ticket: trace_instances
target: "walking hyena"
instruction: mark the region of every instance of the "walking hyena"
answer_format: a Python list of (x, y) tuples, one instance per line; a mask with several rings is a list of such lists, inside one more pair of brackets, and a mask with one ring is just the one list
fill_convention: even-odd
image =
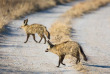
[(26, 19), (26, 21), (25, 19), (22, 27), (21, 25), (22, 30), (23, 28), (27, 35), (27, 38), (25, 42), (24, 42), (25, 44), (28, 40), (30, 36), (31, 35), (32, 35), (35, 42), (37, 42), (35, 38), (35, 33), (37, 33), (41, 38), (39, 42), (40, 43), (43, 37), (45, 40), (44, 45), (46, 42), (46, 37), (43, 35), (45, 34), (49, 40), (50, 38), (50, 34), (47, 30), (46, 27), (40, 24), (34, 24), (28, 25), (27, 22), (28, 24), (28, 19)]
[(49, 48), (46, 49), (45, 52), (51, 52), (57, 54), (59, 57), (59, 62), (57, 67), (61, 66), (60, 65), (60, 63), (64, 65), (65, 65), (63, 62), (63, 61), (65, 57), (65, 55), (69, 55), (67, 54), (74, 56), (72, 57), (76, 57), (77, 58), (76, 63), (76, 64), (80, 62), (80, 52), (83, 56), (85, 61), (87, 61), (87, 58), (83, 51), (82, 47), (76, 42), (72, 41), (67, 41), (60, 44), (53, 45), (50, 41), (47, 41), (49, 45)]

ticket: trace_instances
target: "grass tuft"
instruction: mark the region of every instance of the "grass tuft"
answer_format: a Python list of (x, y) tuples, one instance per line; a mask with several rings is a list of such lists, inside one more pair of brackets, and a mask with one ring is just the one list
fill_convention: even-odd
[(54, 23), (52, 25), (50, 29), (50, 31), (52, 38), (52, 42), (56, 43), (60, 43), (64, 42), (68, 40), (72, 40), (71, 39), (70, 36), (71, 38), (72, 27), (68, 24), (71, 24), (71, 22), (73, 19), (74, 18), (79, 17), (85, 14), (86, 13), (88, 13), (92, 11), (96, 10), (101, 7), (107, 5), (109, 2), (110, 4), (110, 0), (87, 0), (83, 2), (81, 2), (79, 3), (74, 6), (59, 17), (59, 19)]

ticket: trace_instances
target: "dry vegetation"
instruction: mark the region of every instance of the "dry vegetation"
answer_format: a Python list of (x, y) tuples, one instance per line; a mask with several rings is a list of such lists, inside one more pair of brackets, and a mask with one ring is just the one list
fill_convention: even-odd
[(0, 0), (0, 31), (4, 30), (3, 29), (3, 26), (7, 24), (10, 20), (17, 18), (31, 12), (42, 10), (47, 8), (55, 6), (57, 4), (63, 4), (74, 0)]
[(87, 0), (87, 1), (79, 3), (80, 4), (77, 4), (74, 6), (69, 10), (62, 15), (61, 16), (55, 23), (53, 23), (51, 28), (50, 29), (51, 36), (52, 38), (52, 42), (57, 43), (61, 43), (65, 41), (71, 40), (70, 36), (71, 36), (72, 29), (70, 25), (66, 25), (69, 24), (70, 24), (73, 19), (74, 18), (78, 17), (84, 14), (85, 13), (89, 13), (91, 11), (98, 9), (98, 8), (107, 4), (110, 3), (110, 0)]

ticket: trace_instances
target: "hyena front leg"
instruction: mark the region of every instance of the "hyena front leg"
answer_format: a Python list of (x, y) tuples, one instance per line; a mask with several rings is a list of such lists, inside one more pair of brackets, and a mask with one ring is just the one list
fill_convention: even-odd
[(35, 38), (35, 34), (32, 34), (34, 40), (37, 44), (37, 42)]
[(59, 60), (57, 68), (58, 66), (59, 68), (61, 61), (61, 56), (59, 56)]
[(25, 42), (23, 43), (27, 43), (28, 40), (30, 36), (30, 34), (27, 34), (27, 38)]
[(45, 40), (44, 44), (46, 44), (46, 38), (43, 34), (44, 41)]
[(61, 55), (60, 57), (59, 55), (59, 62), (57, 67), (61, 66), (60, 65), (60, 63), (64, 65), (65, 65), (63, 62), (65, 55)]
[(61, 64), (64, 65), (65, 65), (63, 62), (63, 61), (65, 57), (65, 55), (62, 55), (61, 58)]

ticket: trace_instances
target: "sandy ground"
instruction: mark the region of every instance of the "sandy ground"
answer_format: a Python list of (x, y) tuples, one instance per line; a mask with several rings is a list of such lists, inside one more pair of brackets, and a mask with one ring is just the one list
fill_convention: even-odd
[[(70, 65), (69, 60), (64, 60), (64, 63), (66, 63), (66, 66), (62, 66), (61, 64), (60, 68), (58, 68), (56, 67), (58, 63), (58, 56), (52, 53), (46, 53), (45, 51), (48, 45), (46, 44), (42, 44), (44, 43), (43, 39), (42, 41), (39, 45), (39, 43), (35, 43), (31, 36), (29, 40), (25, 45), (24, 41), (26, 40), (26, 36), (25, 32), (21, 29), (20, 30), (20, 26), (23, 24), (23, 20), (27, 18), (29, 19), (29, 24), (37, 23), (45, 25), (47, 28), (48, 29), (49, 29), (51, 25), (58, 17), (59, 16), (69, 9), (73, 5), (80, 1), (77, 1), (77, 2), (65, 4), (66, 5), (59, 5), (53, 8), (40, 12), (35, 13), (31, 15), (29, 15), (23, 18), (18, 20), (14, 20), (7, 25), (6, 28), (7, 30), (1, 34), (0, 35), (0, 74), (79, 74), (79, 72), (73, 68), (71, 64)], [(40, 39), (38, 35), (36, 33), (36, 40), (39, 41)]]
[(75, 34), (73, 31), (73, 35), (72, 39), (78, 42), (82, 45), (85, 52), (88, 57), (88, 62), (84, 64), (87, 68), (89, 74), (110, 74), (110, 5), (103, 7), (99, 9), (98, 10), (88, 14), (86, 14), (80, 18), (78, 18), (74, 20), (73, 19), (73, 23), (72, 26), (74, 30), (75, 28)]

